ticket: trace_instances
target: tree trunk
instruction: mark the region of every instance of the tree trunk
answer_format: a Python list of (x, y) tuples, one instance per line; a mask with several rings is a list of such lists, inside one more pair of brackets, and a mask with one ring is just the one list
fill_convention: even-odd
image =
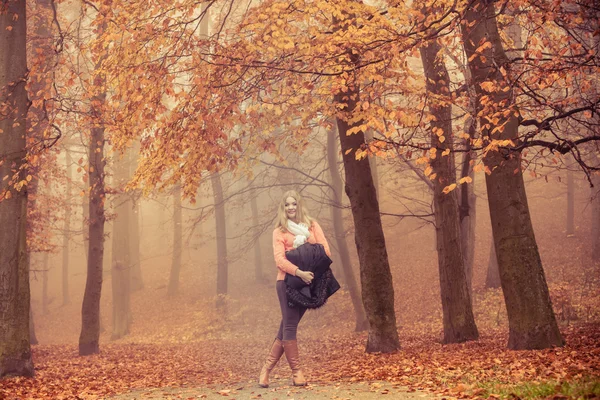
[[(260, 283), (264, 281), (262, 269), (263, 260), (261, 247), (260, 244), (260, 235), (255, 239), (254, 250), (255, 278), (256, 283)], [(256, 196), (256, 191), (253, 189), (250, 194), (250, 202), (252, 217), (252, 223), (254, 227), (258, 227), (259, 223), (258, 207), (257, 202)]]
[[(457, 195), (455, 190), (445, 193), (445, 188), (455, 183), (456, 179), (453, 153), (452, 110), (447, 98), (450, 94), (448, 71), (440, 55), (441, 47), (434, 39), (420, 49), (426, 79), (426, 88), (429, 93), (429, 110), (434, 118), (431, 124), (431, 146), (437, 150), (435, 157), (430, 160), (431, 167), (436, 176), (433, 180), (434, 192), (434, 210), (442, 306), (443, 311), (444, 343), (456, 343), (479, 338), (474, 319), (469, 288), (466, 276), (460, 236), (460, 222)], [(443, 151), (450, 151), (444, 156)]]
[[(489, 170), (486, 180), (490, 213), (501, 282), (506, 303), (509, 322), (509, 338), (508, 347), (512, 349), (540, 349), (564, 344), (554, 314), (532, 226), (521, 168), (521, 155), (517, 151), (504, 155), (499, 151), (489, 151), (484, 158), (484, 164)], [(482, 137), (487, 140), (518, 140), (518, 118), (513, 111), (514, 99), (510, 84), (499, 68), (509, 63), (504, 51), (496, 23), (494, 3), (482, 0), (476, 0), (466, 11), (462, 26), (463, 42), (480, 103), (486, 106), (481, 112)], [(492, 45), (476, 54), (476, 49), (488, 40)], [(480, 85), (488, 81), (498, 89), (489, 91)], [(481, 101), (482, 96), (488, 96), (489, 102)], [(508, 115), (502, 113), (507, 109), (512, 109)]]
[(228, 290), (228, 266), (227, 253), (226, 230), (225, 203), (219, 172), (211, 174), (211, 183), (213, 191), (215, 210), (216, 238), (217, 246), (217, 306), (224, 305), (224, 300), (223, 296), (227, 294)]
[(343, 158), (346, 181), (345, 189), (351, 205), (355, 229), (355, 238), (360, 266), (362, 300), (369, 323), (369, 332), (366, 348), (366, 352), (378, 352), (389, 353), (400, 349), (394, 306), (394, 291), (382, 226), (378, 202), (368, 159), (356, 159), (355, 152), (365, 144), (364, 132), (360, 130), (356, 133), (348, 135), (348, 130), (362, 125), (363, 121), (351, 121), (359, 100), (359, 88), (356, 86), (335, 96), (335, 101), (342, 106), (344, 115), (336, 117)]
[(360, 298), (361, 294), (353, 272), (349, 251), (346, 240), (342, 210), (342, 199), (343, 181), (337, 166), (338, 158), (338, 148), (336, 140), (337, 133), (334, 126), (328, 131), (327, 146), (327, 155), (329, 171), (332, 185), (332, 199), (331, 216), (333, 223), (334, 233), (339, 255), (345, 283), (348, 289), (354, 309), (356, 322), (355, 327), (356, 332), (364, 331), (369, 329), (369, 322), (366, 316), (364, 308)]
[(592, 205), (591, 210), (592, 215), (591, 217), (591, 221), (592, 259), (595, 262), (600, 262), (600, 177), (597, 175), (592, 175), (592, 182), (594, 186), (591, 189), (591, 201)]
[[(82, 325), (79, 340), (79, 354), (83, 356), (98, 353), (99, 349), (100, 323), (100, 303), (103, 275), (105, 212), (104, 203), (105, 197), (104, 168), (105, 164), (104, 157), (104, 148), (105, 142), (103, 125), (101, 119), (103, 106), (106, 98), (105, 85), (105, 78), (101, 73), (94, 77), (94, 88), (97, 92), (92, 99), (90, 108), (92, 124), (88, 153), (89, 166), (88, 171), (89, 193), (89, 239), (87, 263), (87, 276), (82, 308)], [(104, 29), (104, 25), (99, 28), (100, 34)], [(95, 67), (100, 68), (101, 60)]]
[(476, 117), (478, 108), (475, 89), (473, 87), (472, 80), (467, 67), (464, 72), (469, 76), (466, 77), (469, 87), (470, 117), (466, 124), (466, 130), (469, 134), (469, 138), (465, 140), (465, 147), (467, 150), (464, 154), (461, 164), (460, 178), (471, 177), (471, 182), (460, 185), (459, 200), (459, 209), (461, 244), (461, 249), (463, 254), (465, 269), (465, 273), (468, 285), (469, 292), (472, 301), (473, 295), (473, 290), (472, 283), (475, 251), (476, 229), (476, 202), (477, 198), (475, 194), (475, 175), (473, 167), (477, 156), (475, 151), (471, 150), (471, 140), (474, 140), (476, 135), (477, 123)]
[[(0, 81), (0, 104), (4, 105), (0, 124), (0, 177), (10, 177), (6, 179), (0, 178), (0, 245), (0, 377), (9, 375), (32, 376), (34, 372), (31, 354), (29, 324), (30, 301), (29, 280), (29, 260), (26, 237), (27, 223), (27, 191), (26, 180), (27, 170), (23, 168), (26, 154), (26, 119), (28, 100), (25, 86), (27, 73), (26, 40), (26, 0), (14, 0), (0, 5)], [(21, 186), (19, 191), (14, 186)]]
[(572, 169), (567, 169), (567, 199), (566, 222), (566, 237), (575, 237), (574, 209), (574, 195), (575, 189), (573, 173)]
[(49, 261), (49, 253), (45, 251), (41, 259), (43, 259), (42, 266), (42, 311), (43, 315), (47, 315), (49, 313), (48, 308), (49, 303), (48, 292), (48, 283)]
[[(369, 156), (369, 162), (373, 179), (374, 186), (376, 191), (377, 200), (380, 201), (380, 189), (377, 158), (376, 156)], [(372, 130), (369, 129), (365, 131), (365, 140), (367, 144), (372, 141), (374, 136)]]
[(89, 212), (90, 208), (89, 197), (89, 192), (86, 190), (82, 198), (82, 210), (83, 208), (82, 216), (82, 228), (83, 234), (84, 254), (86, 258), (86, 264), (87, 262), (87, 258), (89, 254)]
[(139, 199), (132, 199), (129, 225), (130, 227), (130, 247), (129, 254), (130, 252), (131, 278), (131, 291), (133, 292), (138, 291), (144, 288), (142, 273), (141, 269), (140, 252), (140, 203)]
[(460, 227), (461, 251), (463, 255), (465, 275), (468, 289), (471, 299), (473, 294), (473, 274), (476, 236), (476, 196), (474, 190), (474, 182), (475, 176), (474, 172), (470, 172), (467, 176), (471, 178), (471, 183), (461, 185), (460, 199), (459, 203)]
[(119, 193), (114, 196), (116, 218), (113, 223), (112, 242), (112, 303), (113, 307), (111, 340), (115, 340), (127, 335), (130, 329), (131, 320), (130, 297), (131, 266), (130, 251), (130, 228), (132, 202), (129, 195), (124, 192), (124, 186), (129, 177), (129, 158), (125, 156), (121, 159), (115, 160), (114, 165), (113, 185)]
[(71, 183), (72, 179), (71, 166), (72, 160), (68, 149), (65, 151), (66, 155), (66, 189), (65, 187), (66, 195), (65, 216), (63, 228), (62, 264), (62, 304), (66, 305), (70, 303), (68, 282), (69, 260), (70, 223), (71, 217), (71, 206), (72, 196)]
[(178, 294), (179, 290), (179, 280), (181, 268), (182, 242), (182, 214), (181, 191), (181, 187), (178, 183), (174, 188), (173, 197), (173, 222), (174, 226), (173, 235), (173, 247), (171, 271), (168, 285), (167, 296), (172, 297)]
[(486, 280), (485, 288), (497, 288), (501, 287), (500, 276), (498, 268), (498, 264), (494, 241), (492, 237), (487, 273)]
[[(140, 192), (137, 190), (131, 193), (129, 202), (131, 207), (130, 217), (129, 226), (130, 243), (129, 256), (130, 256), (131, 292), (135, 292), (144, 288), (140, 257), (140, 215), (141, 211), (140, 202)], [(128, 173), (127, 180), (131, 177), (136, 168), (136, 161), (140, 153), (139, 144), (135, 144), (133, 147), (127, 150), (128, 160)]]

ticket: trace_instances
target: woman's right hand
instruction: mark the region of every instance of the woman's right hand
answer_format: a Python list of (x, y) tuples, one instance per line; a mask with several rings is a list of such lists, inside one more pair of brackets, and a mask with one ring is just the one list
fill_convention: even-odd
[(311, 283), (314, 278), (314, 276), (313, 272), (300, 270), (301, 269), (297, 269), (296, 272), (296, 276), (302, 279), (304, 283), (306, 283), (308, 285)]

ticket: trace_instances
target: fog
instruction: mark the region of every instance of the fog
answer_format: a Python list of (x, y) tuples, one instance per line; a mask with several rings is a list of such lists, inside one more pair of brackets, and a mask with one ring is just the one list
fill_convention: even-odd
[[(139, 256), (143, 288), (131, 294), (131, 332), (120, 341), (163, 343), (243, 337), (263, 340), (277, 332), (280, 316), (275, 288), (276, 270), (271, 241), (277, 207), (285, 190), (300, 189), (310, 213), (322, 226), (333, 251), (333, 271), (343, 287), (323, 308), (309, 312), (302, 322), (300, 331), (324, 330), (331, 333), (352, 333), (355, 326), (354, 313), (337, 253), (330, 213), (331, 205), (322, 157), (324, 146), (313, 145), (305, 156), (296, 156), (291, 167), (278, 163), (260, 165), (252, 178), (225, 173), (221, 176), (224, 190), (227, 240), (228, 287), (223, 306), (217, 307), (217, 267), (214, 199), (209, 180), (202, 181), (194, 204), (184, 199), (182, 203), (182, 238), (181, 269), (176, 296), (166, 296), (173, 262), (174, 225), (174, 198), (170, 190), (139, 198), (135, 211), (139, 218)], [(442, 318), (436, 247), (430, 193), (426, 185), (400, 161), (378, 160), (379, 196), (394, 287), (397, 319), (401, 334), (429, 334), (440, 337)], [(583, 174), (575, 174), (574, 210), (575, 236), (567, 236), (567, 180), (565, 171), (539, 169), (547, 174), (527, 178), (527, 189), (536, 237), (557, 315), (562, 322), (572, 318), (595, 319), (596, 315), (576, 307), (560, 290), (565, 285), (584, 285), (586, 280), (598, 276), (597, 267), (585, 263), (590, 251), (590, 187)], [(84, 243), (83, 196), (74, 189), (69, 197), (62, 186), (55, 186), (51, 194), (71, 206), (68, 239), (68, 288), (70, 303), (63, 304), (63, 244), (65, 208), (53, 210), (53, 223), (43, 228), (53, 246), (48, 255), (33, 253), (31, 259), (32, 307), (37, 338), (41, 344), (76, 344), (81, 327), (81, 305), (85, 288), (87, 264)], [(473, 307), (479, 329), (485, 332), (508, 327), (501, 289), (487, 289), (486, 282), (490, 259), (491, 233), (483, 173), (478, 173), (473, 183), (477, 197), (475, 258), (473, 274)], [(109, 194), (106, 204), (109, 217), (106, 235), (101, 304), (102, 342), (110, 342), (112, 325), (112, 226), (120, 215), (114, 213), (114, 202)], [(352, 218), (346, 197), (343, 212), (355, 279), (360, 279)], [(259, 224), (252, 224), (251, 196), (256, 196)], [(80, 185), (81, 173), (73, 162), (73, 186)], [(597, 298), (594, 291), (580, 294), (592, 302)], [(260, 248), (261, 261), (257, 266), (254, 253)], [(335, 330), (329, 323), (336, 320)]]

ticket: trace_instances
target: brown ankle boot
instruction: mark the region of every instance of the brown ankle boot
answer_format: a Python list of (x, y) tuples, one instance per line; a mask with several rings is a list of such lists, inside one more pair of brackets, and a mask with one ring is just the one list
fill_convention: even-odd
[(287, 340), (282, 342), (286, 358), (292, 371), (293, 385), (296, 386), (305, 386), (307, 383), (300, 368), (299, 354), (296, 340)]
[(271, 348), (270, 352), (264, 365), (260, 373), (259, 380), (259, 386), (265, 388), (269, 387), (269, 374), (273, 368), (274, 368), (284, 352), (284, 349), (281, 340), (275, 338)]

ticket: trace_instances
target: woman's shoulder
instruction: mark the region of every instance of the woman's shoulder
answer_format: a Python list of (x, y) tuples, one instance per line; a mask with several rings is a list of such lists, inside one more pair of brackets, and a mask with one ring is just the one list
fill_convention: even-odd
[(273, 236), (279, 236), (284, 235), (287, 231), (282, 230), (282, 228), (280, 227), (275, 227), (273, 231)]
[(316, 219), (311, 219), (310, 228), (308, 229), (313, 229), (320, 228), (320, 226)]

